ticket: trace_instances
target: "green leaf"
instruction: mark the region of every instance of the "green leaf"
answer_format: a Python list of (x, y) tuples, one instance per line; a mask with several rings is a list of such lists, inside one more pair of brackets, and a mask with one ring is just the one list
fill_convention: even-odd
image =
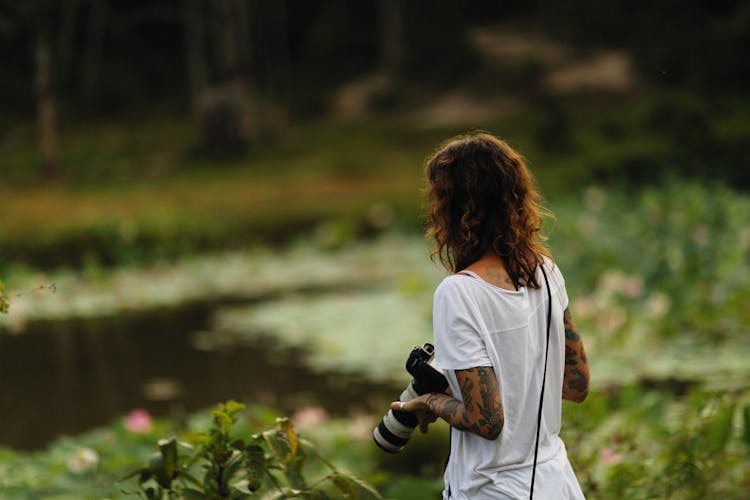
[(747, 446), (750, 446), (750, 405), (743, 407), (743, 438)]
[(232, 500), (240, 500), (248, 498), (251, 498), (251, 494), (249, 494), (233, 486), (230, 490), (228, 498)]
[(233, 417), (237, 414), (243, 411), (247, 406), (234, 400), (230, 400), (225, 403), (220, 404), (220, 408), (225, 412), (231, 417)]
[(171, 476), (167, 474), (165, 465), (162, 457), (160, 454), (156, 454), (151, 457), (149, 464), (149, 470), (160, 486), (166, 489), (171, 489)]
[(334, 474), (332, 477), (333, 482), (339, 490), (343, 493), (346, 498), (357, 498), (356, 490), (350, 481), (346, 478), (338, 474)]
[(206, 500), (208, 497), (202, 492), (196, 489), (188, 488), (182, 488), (179, 492), (181, 496), (184, 500)]
[(158, 441), (158, 447), (163, 461), (165, 472), (169, 478), (173, 478), (177, 476), (179, 469), (179, 459), (178, 454), (177, 441), (175, 437), (173, 437), (166, 439), (162, 439)]
[(188, 468), (198, 461), (200, 458), (206, 454), (206, 446), (204, 445), (196, 448), (186, 461), (184, 465), (183, 470)]
[(142, 469), (139, 478), (139, 482), (141, 485), (150, 479), (153, 475), (150, 469), (150, 468), (147, 467)]
[(235, 440), (231, 442), (230, 446), (234, 449), (241, 451), (241, 452), (244, 451), (247, 446), (247, 444), (241, 439), (235, 439)]
[(342, 497), (341, 490), (336, 483), (334, 475), (330, 475), (315, 483), (312, 487), (305, 491), (305, 498), (318, 499), (334, 499)]
[(207, 496), (212, 497), (218, 494), (218, 484), (216, 478), (217, 470), (215, 466), (209, 466), (206, 471), (203, 478), (203, 488)]
[(203, 485), (201, 483), (196, 477), (191, 474), (186, 470), (181, 470), (180, 473), (180, 477), (195, 486), (201, 489)]
[(735, 404), (728, 404), (718, 409), (716, 413), (707, 424), (703, 436), (704, 450), (711, 454), (723, 451), (731, 437), (733, 416), (734, 416)]
[(239, 451), (235, 450), (227, 461), (222, 471), (221, 476), (221, 480), (223, 484), (229, 484), (234, 475), (239, 471), (242, 465), (242, 460), (243, 456)]
[(212, 410), (212, 414), (214, 417), (214, 423), (221, 433), (227, 433), (232, 426), (233, 421), (230, 415), (222, 411), (218, 410)]
[(286, 436), (289, 443), (290, 450), (290, 454), (294, 457), (297, 453), (299, 448), (299, 438), (295, 431), (294, 431), (292, 422), (288, 418), (284, 417), (282, 418), (277, 418), (276, 422), (280, 430), (285, 433)]
[(265, 457), (265, 453), (262, 447), (257, 444), (250, 444), (246, 450), (246, 467), (248, 484), (247, 486), (249, 491), (254, 492), (261, 488), (264, 469)]
[(298, 489), (306, 489), (307, 484), (303, 476), (302, 469), (304, 462), (304, 455), (297, 455), (288, 462), (285, 474), (291, 486)]
[(350, 472), (340, 470), (334, 474), (333, 481), (345, 494), (350, 494), (352, 498), (367, 500), (372, 499), (381, 499), (382, 497), (376, 489)]
[(5, 292), (5, 286), (1, 280), (0, 282), (0, 313), (7, 313), (9, 307), (9, 303), (7, 299), (7, 296)]
[[(139, 468), (128, 473), (124, 476), (119, 479), (119, 481), (124, 481), (132, 478), (136, 476), (144, 477), (143, 476), (144, 472), (149, 474), (149, 472), (148, 468)], [(150, 476), (142, 480), (141, 482), (147, 480)]]
[(265, 431), (262, 435), (269, 448), (269, 451), (272, 457), (277, 460), (282, 464), (286, 463), (291, 455), (291, 450), (290, 445), (286, 436), (282, 431), (274, 429)]

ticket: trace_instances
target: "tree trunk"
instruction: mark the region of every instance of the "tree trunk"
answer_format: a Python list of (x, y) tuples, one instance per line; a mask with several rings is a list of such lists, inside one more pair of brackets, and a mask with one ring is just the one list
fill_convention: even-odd
[(91, 96), (98, 82), (103, 42), (106, 30), (107, 16), (107, 0), (92, 0), (90, 13), (89, 28), (86, 41), (87, 45), (84, 57), (83, 66), (82, 89), (84, 96)]
[(265, 29), (263, 35), (264, 44), (263, 51), (265, 70), (267, 74), (265, 79), (269, 87), (268, 92), (272, 95), (275, 88), (284, 88), (288, 86), (291, 73), (291, 57), (289, 51), (289, 42), (286, 0), (276, 0), (265, 5), (264, 22)]
[(50, 27), (45, 12), (37, 12), (36, 17), (36, 38), (35, 55), (37, 98), (37, 106), (40, 149), (42, 156), (42, 166), (45, 177), (54, 178), (59, 176), (59, 140), (58, 117), (58, 105), (53, 82), (54, 69)]
[(193, 61), (192, 71), (196, 82), (201, 82), (203, 69), (209, 67), (208, 63), (213, 62), (214, 78), (207, 78), (205, 86), (196, 86), (196, 107), (202, 145), (207, 152), (216, 156), (234, 156), (243, 152), (249, 143), (258, 138), (260, 131), (259, 112), (249, 76), (249, 59), (248, 13), (243, 0), (212, 0), (208, 5), (207, 25), (198, 26), (193, 19), (185, 28), (195, 32), (208, 33), (212, 58), (206, 58), (201, 52), (202, 48), (197, 46), (187, 48)]
[(79, 4), (79, 0), (69, 0), (61, 5), (61, 14), (59, 34), (57, 43), (58, 47), (58, 73), (59, 77), (58, 82), (59, 87), (66, 87), (70, 81), (70, 77), (71, 57), (74, 51), (74, 38), (78, 16)]
[(205, 26), (202, 20), (203, 8), (202, 10), (203, 0), (185, 0), (183, 9), (185, 61), (188, 69), (188, 76), (191, 98), (191, 108), (195, 122), (200, 123), (200, 107), (201, 97), (209, 85), (209, 71), (206, 59), (206, 45)]
[(403, 32), (400, 0), (379, 0), (380, 27), (381, 27), (380, 37), (381, 69), (384, 75), (390, 80), (394, 80), (398, 78), (403, 60)]

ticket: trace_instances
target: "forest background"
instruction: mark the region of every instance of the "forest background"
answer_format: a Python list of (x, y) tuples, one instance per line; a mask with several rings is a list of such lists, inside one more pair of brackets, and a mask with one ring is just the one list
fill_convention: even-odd
[(750, 5), (742, 1), (629, 3), (549, 0), (524, 2), (380, 0), (369, 2), (278, 0), (67, 0), (0, 1), (0, 303), (8, 312), (0, 316), (0, 492), (12, 497), (96, 498), (121, 494), (117, 478), (146, 459), (157, 438), (205, 426), (205, 408), (232, 397), (250, 405), (246, 426), (264, 425), (285, 414), (326, 453), (392, 498), (433, 498), (440, 490), (440, 469), (447, 431), (443, 426), (413, 440), (399, 457), (385, 456), (371, 444), (370, 431), (408, 380), (401, 365), (412, 346), (430, 339), (430, 292), (442, 276), (421, 236), (422, 161), (444, 138), (479, 128), (503, 137), (525, 155), (556, 218), (547, 225), (551, 248), (568, 279), (568, 290), (592, 359), (592, 395), (581, 406), (566, 406), (564, 437), (585, 492), (589, 498), (739, 498), (749, 485), (750, 409), (747, 292), (750, 279), (750, 169)]

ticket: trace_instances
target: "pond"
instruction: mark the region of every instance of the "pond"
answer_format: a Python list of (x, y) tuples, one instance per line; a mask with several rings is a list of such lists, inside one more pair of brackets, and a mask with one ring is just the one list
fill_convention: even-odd
[(305, 361), (306, 352), (299, 348), (282, 348), (270, 339), (260, 339), (206, 350), (195, 337), (209, 335), (211, 316), (227, 302), (199, 301), (172, 308), (150, 310), (97, 318), (30, 322), (21, 335), (0, 335), (0, 411), (4, 423), (0, 428), (0, 444), (19, 449), (40, 449), (57, 436), (76, 434), (110, 422), (136, 408), (143, 408), (156, 415), (179, 417), (230, 398), (253, 403), (265, 403), (286, 413), (307, 405), (321, 406), (334, 416), (359, 411), (381, 411), (376, 406), (398, 394), (401, 387), (389, 382), (369, 382), (362, 376), (310, 369)]
[[(135, 408), (145, 408), (155, 414), (178, 417), (229, 398), (271, 405), (288, 414), (309, 405), (321, 406), (334, 415), (360, 410), (374, 415), (409, 382), (402, 363), (411, 348), (431, 338), (431, 294), (445, 272), (427, 258), (429, 252), (422, 238), (394, 234), (331, 251), (302, 243), (281, 252), (265, 250), (194, 257), (168, 265), (115, 270), (101, 274), (62, 272), (7, 285), (23, 292), (53, 282), (57, 292), (26, 292), (0, 319), (0, 444), (24, 449), (39, 448), (59, 434), (73, 434), (107, 423)], [(746, 281), (750, 268), (737, 264), (715, 278), (725, 296), (702, 295), (702, 287), (684, 286), (686, 271), (674, 275), (672, 286), (663, 284), (667, 277), (649, 277), (647, 269), (660, 269), (654, 256), (638, 269), (625, 260), (612, 262), (609, 246), (624, 247), (618, 239), (582, 265), (580, 251), (563, 246), (556, 254), (562, 269), (586, 269), (600, 278), (586, 283), (577, 272), (569, 272), (568, 290), (589, 356), (593, 382), (600, 388), (651, 380), (707, 383), (719, 387), (747, 384), (750, 344), (746, 331)], [(579, 242), (574, 226), (562, 241)], [(594, 252), (601, 240), (587, 242)], [(722, 336), (707, 335), (718, 328)], [(723, 317), (721, 325), (710, 318)]]

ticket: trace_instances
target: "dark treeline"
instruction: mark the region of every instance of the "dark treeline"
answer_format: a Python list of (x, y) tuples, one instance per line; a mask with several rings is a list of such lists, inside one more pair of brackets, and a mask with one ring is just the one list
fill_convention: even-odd
[(0, 0), (0, 55), (3, 71), (0, 80), (0, 133), (14, 119), (37, 115), (42, 156), (47, 174), (54, 176), (59, 162), (57, 131), (59, 118), (82, 120), (125, 113), (191, 113), (201, 132), (202, 146), (210, 153), (234, 154), (259, 136), (284, 126), (290, 119), (325, 112), (326, 95), (342, 83), (364, 75), (379, 75), (381, 103), (394, 104), (405, 83), (413, 87), (442, 88), (466, 81), (474, 75), (479, 61), (467, 40), (467, 31), (476, 25), (508, 25), (580, 47), (624, 48), (632, 55), (641, 78), (653, 86), (684, 89), (702, 96), (731, 93), (742, 96), (750, 83), (750, 4), (739, 0), (723, 0), (714, 2), (658, 0), (633, 6), (630, 1), (594, 2), (583, 0), (541, 0), (522, 2), (393, 0), (312, 2), (304, 0), (159, 0), (135, 2), (128, 0)]
[[(315, 95), (331, 85), (382, 66), (397, 73), (408, 67), (404, 74), (443, 84), (453, 78), (467, 54), (463, 33), (469, 23), (458, 0), (443, 2), (440, 9), (429, 8), (429, 3), (388, 0), (369, 2), (282, 0), (161, 0), (138, 3), (126, 0), (10, 1), (0, 1), (0, 39), (4, 73), (0, 98), (5, 113), (26, 113), (35, 107), (34, 79), (36, 51), (40, 41), (49, 45), (54, 71), (54, 84), (61, 100), (74, 104), (78, 112), (117, 112), (138, 105), (165, 101), (189, 102), (190, 84), (204, 77), (211, 82), (229, 79), (237, 72), (245, 73), (259, 91), (272, 91), (284, 99), (295, 92)], [(196, 73), (195, 63), (205, 65), (204, 74)]]
[[(541, 0), (526, 2), (459, 1), (379, 0), (370, 2), (283, 0), (159, 0), (139, 2), (124, 0), (4, 0), (0, 2), (0, 51), (3, 63), (0, 98), (4, 114), (27, 113), (35, 108), (34, 71), (40, 37), (49, 45), (53, 68), (53, 83), (60, 99), (79, 111), (110, 113), (165, 101), (185, 106), (190, 100), (190, 83), (201, 78), (190, 65), (202, 56), (211, 80), (228, 79), (232, 70), (245, 73), (259, 91), (273, 92), (282, 100), (297, 94), (318, 95), (334, 84), (378, 68), (430, 85), (447, 85), (470, 75), (472, 62), (464, 36), (467, 29), (475, 24), (516, 23), (578, 45), (623, 47), (632, 51), (644, 76), (662, 84), (740, 90), (750, 85), (750, 4), (739, 0), (709, 2), (662, 0), (639, 4), (636, 9), (631, 2), (592, 2), (585, 0)], [(297, 102), (303, 111), (314, 111), (315, 99), (311, 103)]]
[(548, 0), (537, 2), (540, 27), (545, 31), (580, 45), (600, 45), (626, 48), (634, 54), (641, 73), (647, 78), (665, 85), (696, 88), (709, 93), (713, 91), (746, 91), (750, 82), (750, 3), (740, 0), (697, 1), (658, 0), (649, 2), (630, 2), (623, 0), (607, 2), (592, 2), (585, 0)]

